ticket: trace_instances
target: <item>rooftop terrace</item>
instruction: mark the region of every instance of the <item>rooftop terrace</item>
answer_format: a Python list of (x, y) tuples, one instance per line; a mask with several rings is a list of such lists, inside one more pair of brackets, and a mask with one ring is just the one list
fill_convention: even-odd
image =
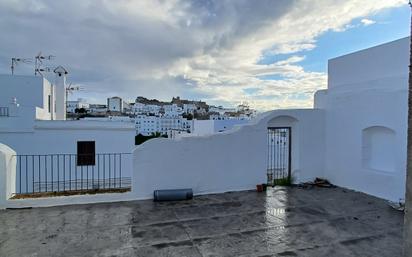
[(373, 256), (392, 257), (401, 255), (403, 214), (390, 208), (385, 201), (363, 194), (340, 188), (319, 188), (278, 187), (269, 189), (266, 193), (248, 191), (200, 196), (191, 201), (155, 203), (151, 201), (137, 201), (12, 210), (0, 210), (0, 256), (146, 256), (317, 256)]

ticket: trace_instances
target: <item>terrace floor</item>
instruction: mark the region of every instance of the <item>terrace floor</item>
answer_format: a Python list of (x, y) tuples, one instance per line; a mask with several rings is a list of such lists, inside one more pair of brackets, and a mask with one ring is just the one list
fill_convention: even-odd
[(150, 201), (133, 201), (129, 202), (96, 204), (0, 211), (0, 256), (42, 256), (180, 256), (317, 256), (337, 256), (388, 257), (401, 256), (403, 214), (388, 207), (385, 201), (363, 194), (340, 188), (296, 188), (276, 187), (264, 193), (249, 191), (200, 196), (190, 201), (154, 203)]

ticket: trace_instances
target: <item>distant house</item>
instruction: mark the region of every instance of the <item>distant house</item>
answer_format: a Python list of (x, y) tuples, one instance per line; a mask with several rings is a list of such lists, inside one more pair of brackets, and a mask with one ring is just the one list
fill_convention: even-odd
[(70, 101), (66, 101), (66, 112), (69, 113), (76, 113), (76, 109), (78, 112), (78, 110), (83, 109), (88, 110), (90, 106), (86, 101), (85, 99), (79, 98), (78, 100)]
[(107, 110), (110, 112), (123, 112), (123, 102), (122, 98), (115, 96), (116, 97), (111, 97), (107, 99)]
[(107, 105), (101, 104), (89, 104), (88, 112), (91, 114), (98, 115), (102, 115), (107, 113)]

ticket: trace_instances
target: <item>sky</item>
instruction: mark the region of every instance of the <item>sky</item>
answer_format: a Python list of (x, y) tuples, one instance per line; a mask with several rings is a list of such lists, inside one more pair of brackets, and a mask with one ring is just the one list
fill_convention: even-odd
[[(80, 87), (80, 91), (70, 95), (70, 99), (85, 98), (91, 103), (105, 103), (108, 96), (118, 96), (132, 102), (138, 96), (168, 100), (175, 96), (195, 100), (203, 100), (211, 104), (233, 107), (242, 102), (246, 102), (252, 107), (261, 111), (280, 108), (312, 108), (314, 91), (327, 88), (327, 61), (331, 58), (404, 37), (409, 35), (410, 11), (405, 0), (225, 0), (129, 0), (31, 0), (0, 0), (0, 73), (10, 73), (11, 57), (32, 58), (40, 51), (46, 55), (55, 55), (54, 59), (44, 65), (52, 68), (62, 64), (69, 72), (68, 82)], [(14, 73), (21, 75), (33, 75), (34, 64), (19, 64)], [(52, 80), (54, 74), (45, 74)]]

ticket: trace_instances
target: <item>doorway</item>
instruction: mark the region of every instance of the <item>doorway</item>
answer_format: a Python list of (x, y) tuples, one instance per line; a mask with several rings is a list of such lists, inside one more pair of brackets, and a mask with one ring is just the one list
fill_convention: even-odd
[(268, 145), (267, 178), (267, 185), (284, 185), (291, 184), (291, 148), (292, 144), (291, 131), (291, 127), (268, 127)]

